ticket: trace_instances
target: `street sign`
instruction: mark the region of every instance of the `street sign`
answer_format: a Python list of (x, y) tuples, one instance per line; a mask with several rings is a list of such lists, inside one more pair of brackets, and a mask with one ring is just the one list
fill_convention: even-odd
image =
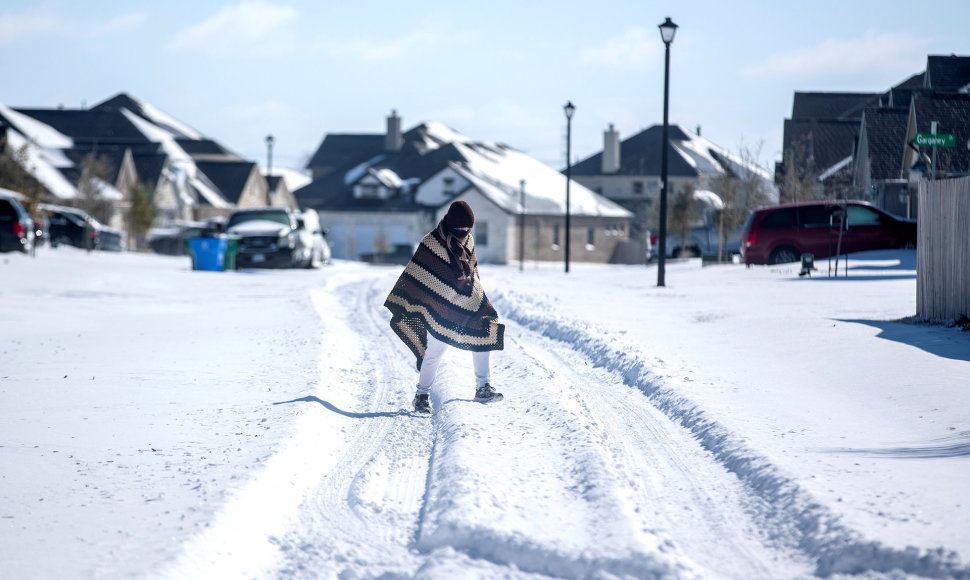
[(914, 141), (917, 146), (955, 147), (956, 143), (956, 139), (954, 134), (943, 134), (921, 133), (917, 133)]

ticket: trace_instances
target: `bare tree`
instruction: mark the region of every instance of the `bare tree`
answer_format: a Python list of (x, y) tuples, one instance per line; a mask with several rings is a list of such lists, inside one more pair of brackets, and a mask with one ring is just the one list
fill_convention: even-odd
[(134, 239), (136, 248), (144, 246), (144, 238), (158, 214), (158, 210), (154, 203), (154, 188), (144, 184), (139, 181), (134, 184), (129, 192), (128, 226), (130, 239)]
[(77, 207), (87, 212), (103, 223), (108, 223), (111, 217), (112, 209), (110, 201), (103, 198), (103, 191), (110, 177), (112, 168), (106, 158), (90, 153), (85, 155), (80, 164), (80, 175), (77, 186), (79, 196), (76, 202)]
[(26, 210), (33, 215), (36, 211), (46, 191), (43, 185), (32, 176), (33, 167), (30, 165), (28, 152), (26, 144), (16, 150), (9, 152), (0, 142), (0, 186), (15, 191), (24, 195), (26, 199), (24, 205)]
[(780, 186), (780, 203), (790, 203), (819, 199), (818, 173), (807, 135), (795, 140), (783, 156), (783, 174)]
[(677, 232), (680, 241), (679, 255), (676, 257), (682, 257), (686, 251), (685, 245), (685, 241), (689, 239), (689, 235), (692, 225), (692, 211), (694, 204), (694, 194), (696, 189), (694, 183), (690, 182), (679, 186), (672, 197), (670, 207), (669, 220), (670, 230)]

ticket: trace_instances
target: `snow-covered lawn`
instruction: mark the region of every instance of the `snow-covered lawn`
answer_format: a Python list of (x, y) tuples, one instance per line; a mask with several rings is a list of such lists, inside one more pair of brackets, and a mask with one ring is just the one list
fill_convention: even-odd
[(0, 576), (13, 578), (564, 578), (800, 578), (818, 575), (970, 577), (970, 397), (970, 332), (903, 321), (916, 312), (914, 252), (869, 253), (851, 258), (848, 277), (827, 277), (824, 260), (812, 278), (798, 278), (796, 265), (748, 269), (737, 265), (702, 267), (698, 261), (668, 264), (666, 288), (656, 288), (656, 268), (575, 264), (566, 276), (560, 264), (481, 266), (484, 285), (508, 327), (505, 351), (493, 355), (493, 381), (507, 399), (487, 407), (474, 402), (470, 355), (450, 351), (439, 377), (431, 419), (410, 414), (415, 361), (390, 330), (382, 302), (401, 269), (342, 262), (314, 271), (191, 272), (188, 258), (43, 249), (34, 257), (0, 254)]

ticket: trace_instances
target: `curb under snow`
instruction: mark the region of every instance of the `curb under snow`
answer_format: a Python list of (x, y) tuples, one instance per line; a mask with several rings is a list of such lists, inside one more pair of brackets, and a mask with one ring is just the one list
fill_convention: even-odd
[(745, 445), (739, 437), (711, 418), (693, 402), (664, 385), (664, 381), (653, 372), (646, 362), (629, 353), (612, 348), (602, 333), (591, 332), (585, 323), (544, 314), (549, 308), (529, 305), (530, 300), (514, 292), (501, 292), (493, 297), (504, 317), (548, 338), (568, 344), (573, 349), (589, 357), (593, 364), (621, 376), (625, 384), (641, 391), (664, 414), (690, 431), (705, 449), (772, 509), (764, 517), (779, 527), (786, 528), (793, 526), (798, 548), (815, 562), (815, 573), (820, 576), (899, 571), (923, 577), (970, 580), (970, 568), (962, 566), (958, 553), (944, 549), (924, 550), (913, 547), (900, 550), (866, 539), (840, 522), (839, 517), (820, 504), (794, 480), (786, 476), (767, 459)]

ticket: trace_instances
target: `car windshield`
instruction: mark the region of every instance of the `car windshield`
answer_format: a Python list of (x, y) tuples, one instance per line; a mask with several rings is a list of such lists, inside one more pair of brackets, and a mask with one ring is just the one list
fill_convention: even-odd
[(252, 221), (271, 221), (292, 227), (289, 217), (284, 211), (253, 211), (238, 213), (232, 215), (227, 225), (228, 228), (244, 223)]

